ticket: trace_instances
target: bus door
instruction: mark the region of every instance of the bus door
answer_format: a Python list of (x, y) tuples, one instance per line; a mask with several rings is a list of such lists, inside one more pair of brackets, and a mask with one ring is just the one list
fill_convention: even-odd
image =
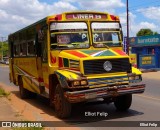
[(45, 90), (45, 87), (48, 87), (48, 73), (49, 75), (48, 69), (49, 71), (48, 67), (48, 63), (47, 48), (47, 29), (48, 28), (44, 27), (40, 29), (37, 34), (37, 39), (36, 37), (37, 41), (37, 62), (38, 76), (39, 74), (38, 80), (39, 84), (40, 94), (44, 94)]

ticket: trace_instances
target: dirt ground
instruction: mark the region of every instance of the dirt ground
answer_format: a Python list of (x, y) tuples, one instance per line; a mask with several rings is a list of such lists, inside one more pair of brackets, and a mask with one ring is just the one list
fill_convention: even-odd
[[(22, 120), (27, 121), (61, 121), (60, 119), (56, 118), (54, 111), (54, 108), (50, 107), (49, 108), (49, 104), (47, 100), (42, 98), (43, 97), (36, 97), (39, 99), (28, 99), (24, 100), (20, 99), (19, 94), (18, 88), (14, 87), (16, 86), (12, 87), (7, 86), (4, 84), (0, 83), (0, 87), (1, 87), (6, 90), (4, 91), (10, 92), (10, 94), (7, 99), (8, 100), (10, 105), (16, 112), (16, 117)], [(63, 129), (68, 130), (74, 129), (75, 130), (79, 129), (80, 128), (72, 127), (55, 127), (53, 128), (44, 128), (46, 129), (63, 130)]]

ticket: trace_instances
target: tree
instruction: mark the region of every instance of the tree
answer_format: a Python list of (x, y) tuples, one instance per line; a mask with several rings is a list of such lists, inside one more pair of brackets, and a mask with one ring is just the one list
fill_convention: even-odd
[(140, 29), (136, 35), (139, 36), (145, 36), (150, 35), (154, 35), (158, 34), (158, 32), (154, 32), (150, 29), (146, 28), (147, 29)]
[(154, 35), (160, 34), (158, 32), (154, 32), (153, 36)]
[[(3, 53), (4, 58), (5, 57), (8, 56), (8, 44), (5, 40), (4, 42), (0, 42), (0, 59), (2, 55), (2, 51)], [(3, 45), (3, 46), (2, 47), (2, 45)]]

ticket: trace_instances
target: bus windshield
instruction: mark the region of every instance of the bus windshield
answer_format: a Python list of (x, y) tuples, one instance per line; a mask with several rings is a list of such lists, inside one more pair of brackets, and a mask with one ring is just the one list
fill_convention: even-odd
[(50, 30), (51, 34), (50, 35), (51, 40), (50, 41), (51, 46), (51, 50), (54, 49), (64, 49), (85, 48), (89, 48), (89, 44), (88, 31), (87, 24), (84, 22), (53, 22), (52, 24), (51, 22)]
[(121, 46), (120, 35), (120, 28), (119, 23), (115, 23), (111, 22), (113, 23), (105, 22), (92, 22), (91, 26), (92, 30), (93, 42), (93, 46), (97, 48), (102, 47), (114, 47)]

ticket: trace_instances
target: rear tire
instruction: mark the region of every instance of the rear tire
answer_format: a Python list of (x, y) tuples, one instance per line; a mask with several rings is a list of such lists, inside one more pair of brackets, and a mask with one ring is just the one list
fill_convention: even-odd
[(29, 91), (24, 88), (23, 86), (23, 82), (22, 77), (19, 77), (18, 83), (19, 85), (20, 97), (23, 99), (25, 99), (29, 97)]
[(33, 98), (37, 97), (36, 96), (36, 93), (34, 93), (28, 90), (23, 87), (23, 81), (21, 76), (18, 81), (19, 86), (20, 96), (22, 99)]
[(70, 116), (71, 114), (71, 103), (69, 103), (67, 99), (64, 97), (64, 93), (62, 87), (58, 84), (56, 87), (55, 93), (54, 96), (54, 101), (55, 111), (58, 117), (61, 118), (66, 118)]
[(114, 104), (117, 110), (121, 111), (125, 111), (129, 109), (132, 103), (132, 94), (127, 94), (129, 95), (124, 95), (117, 97), (115, 101), (114, 100)]

